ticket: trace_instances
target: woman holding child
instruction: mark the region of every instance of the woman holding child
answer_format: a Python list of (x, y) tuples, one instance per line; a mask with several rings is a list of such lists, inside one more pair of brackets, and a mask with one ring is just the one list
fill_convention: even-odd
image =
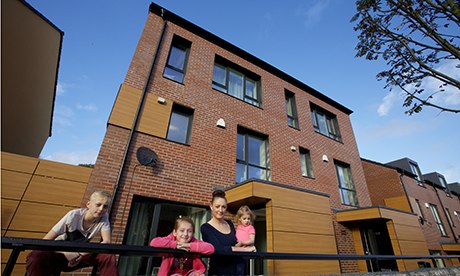
[[(256, 250), (255, 246), (239, 247), (237, 241), (235, 228), (232, 222), (223, 218), (226, 213), (227, 207), (227, 202), (224, 191), (217, 190), (213, 192), (210, 206), (212, 217), (209, 221), (201, 226), (201, 231), (203, 240), (213, 245), (216, 252), (255, 252)], [(225, 256), (211, 256), (210, 259), (208, 275), (238, 275), (237, 265), (242, 262), (241, 258), (232, 258)]]

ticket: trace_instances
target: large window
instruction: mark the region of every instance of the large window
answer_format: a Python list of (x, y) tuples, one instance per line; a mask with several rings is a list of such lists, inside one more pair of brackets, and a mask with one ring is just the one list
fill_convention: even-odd
[(260, 86), (259, 82), (260, 78), (248, 72), (243, 72), (244, 70), (231, 65), (224, 65), (224, 63), (216, 62), (214, 66), (213, 76), (212, 83), (212, 87), (217, 90), (242, 100), (246, 102), (255, 106), (261, 106), (260, 91)]
[(455, 227), (455, 225), (452, 219), (450, 212), (448, 208), (445, 208), (445, 212), (449, 223), (452, 227)]
[(297, 128), (299, 127), (298, 120), (296, 105), (295, 98), (295, 94), (291, 92), (287, 91), (285, 93), (286, 105), (286, 109), (288, 125)]
[(313, 171), (311, 159), (310, 152), (309, 150), (303, 148), (299, 148), (300, 158), (300, 162), (302, 174), (304, 176), (312, 178), (313, 176)]
[(420, 217), (420, 218), (424, 220), (425, 218), (423, 213), (422, 210), (420, 203), (418, 199), (415, 199), (417, 210)]
[(236, 182), (241, 182), (251, 178), (266, 180), (271, 180), (270, 171), (270, 163), (268, 139), (266, 136), (261, 135), (239, 128), (237, 138), (237, 150), (236, 173)]
[(169, 124), (167, 136), (167, 140), (173, 141), (184, 144), (189, 144), (193, 117), (193, 110), (184, 107), (179, 105), (173, 105), (173, 107)]
[(355, 186), (353, 180), (350, 166), (346, 164), (340, 163), (336, 163), (335, 166), (339, 184), (339, 189), (341, 197), (342, 204), (354, 206), (358, 206), (358, 200)]
[[(199, 206), (187, 205), (176, 202), (172, 202), (138, 196), (134, 196), (126, 228), (123, 244), (131, 245), (148, 246), (151, 239), (158, 236), (166, 236), (172, 232), (176, 218), (180, 215), (184, 216), (188, 216), (195, 222), (195, 232), (194, 234), (197, 239), (201, 239), (200, 226), (205, 223), (209, 218), (209, 214), (206, 208)], [(157, 275), (159, 267), (161, 263), (161, 257), (120, 256), (118, 269), (119, 268), (120, 275)]]
[(311, 112), (314, 129), (318, 132), (331, 138), (338, 141), (341, 141), (341, 137), (340, 133), (337, 119), (335, 115), (317, 106), (312, 104), (311, 107)]
[(166, 66), (165, 65), (163, 76), (170, 79), (183, 84), (184, 79), (186, 66), (190, 48), (191, 44), (190, 42), (176, 36), (174, 36), (170, 50)]
[(429, 206), (437, 226), (440, 232), (441, 236), (447, 236), (447, 234), (444, 227), (439, 215), (436, 205), (430, 204)]
[(423, 186), (423, 181), (422, 177), (421, 172), (417, 164), (413, 162), (409, 162), (409, 165), (412, 172), (415, 176), (415, 180), (416, 179), (418, 184), (422, 186)]

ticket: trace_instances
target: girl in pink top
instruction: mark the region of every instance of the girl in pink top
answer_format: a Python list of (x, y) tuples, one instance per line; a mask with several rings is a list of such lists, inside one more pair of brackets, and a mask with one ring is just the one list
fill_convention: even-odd
[[(188, 217), (180, 217), (176, 220), (174, 229), (172, 233), (165, 237), (156, 237), (150, 242), (150, 246), (160, 248), (166, 248), (179, 249), (191, 252), (195, 252), (205, 254), (210, 254), (214, 253), (214, 248), (212, 244), (195, 239), (194, 234), (194, 222)], [(199, 257), (187, 257), (177, 258), (168, 256), (163, 258), (158, 275), (161, 276), (167, 276), (171, 275), (178, 276), (199, 276), (204, 275), (206, 268)]]
[[(239, 208), (237, 215), (238, 225), (236, 231), (236, 237), (238, 242), (236, 246), (247, 247), (254, 246), (255, 240), (255, 229), (252, 224), (255, 218), (254, 214), (248, 206), (244, 205)], [(237, 270), (239, 274), (243, 275), (247, 275), (246, 268), (246, 262), (244, 261), (237, 265)]]

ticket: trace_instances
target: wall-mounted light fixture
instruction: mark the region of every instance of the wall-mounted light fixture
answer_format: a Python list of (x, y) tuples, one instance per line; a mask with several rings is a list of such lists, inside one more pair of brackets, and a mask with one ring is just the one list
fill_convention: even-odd
[(430, 207), (429, 203), (425, 203), (425, 207), (428, 208)]
[(328, 156), (327, 155), (323, 155), (322, 158), (323, 161), (325, 162), (329, 162)]
[(217, 126), (222, 128), (226, 128), (226, 125), (224, 119), (220, 118), (220, 120), (219, 118), (216, 124)]
[(158, 97), (157, 100), (157, 102), (161, 104), (165, 104), (166, 102), (166, 100), (162, 97)]
[(453, 214), (457, 216), (458, 214), (456, 211), (452, 212), (455, 213)]
[(292, 146), (290, 147), (291, 151), (295, 152), (296, 151), (296, 147), (294, 146)]

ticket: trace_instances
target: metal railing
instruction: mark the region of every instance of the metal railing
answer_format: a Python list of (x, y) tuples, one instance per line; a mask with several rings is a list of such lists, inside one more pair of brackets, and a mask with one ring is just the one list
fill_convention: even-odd
[[(114, 244), (86, 243), (24, 238), (2, 237), (1, 242), (2, 249), (13, 249), (2, 273), (2, 276), (10, 276), (19, 256), (22, 251), (29, 250), (57, 251), (80, 252), (99, 253), (118, 254), (124, 256), (146, 256), (151, 257), (155, 256), (160, 257), (168, 255), (173, 255), (178, 257), (187, 256), (198, 256), (209, 257), (208, 255), (204, 255), (173, 249), (162, 249), (145, 246)], [(259, 259), (263, 260), (267, 259), (276, 260), (369, 260), (409, 260), (407, 259), (429, 260), (442, 259), (460, 258), (460, 255), (430, 255), (426, 256), (420, 255), (401, 256), (389, 255), (362, 255), (340, 254), (311, 254), (289, 253), (255, 252), (230, 252), (226, 253), (214, 253), (214, 255), (237, 256), (249, 259)]]

